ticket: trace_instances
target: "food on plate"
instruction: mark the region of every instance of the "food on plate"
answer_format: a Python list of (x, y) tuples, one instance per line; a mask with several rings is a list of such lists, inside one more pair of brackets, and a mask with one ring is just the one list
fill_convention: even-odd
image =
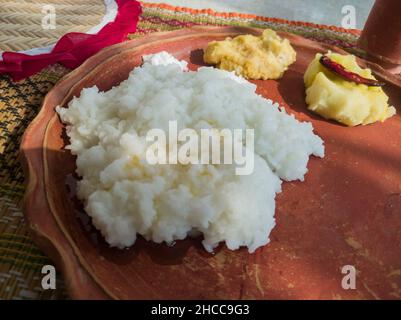
[(204, 53), (204, 62), (211, 64), (215, 64), (218, 68), (229, 71), (233, 71), (237, 74), (249, 79), (278, 79), (282, 77), (284, 73), (292, 63), (296, 61), (296, 52), (292, 47), (288, 39), (282, 39), (274, 30), (266, 29), (260, 36), (248, 35), (240, 35), (234, 38), (228, 38), (222, 41), (213, 41), (209, 43)]
[(391, 117), (396, 113), (395, 107), (389, 106), (389, 99), (382, 88), (382, 83), (375, 78), (370, 69), (363, 69), (357, 63), (355, 56), (351, 55), (345, 55), (329, 52), (326, 55), (318, 54), (309, 66), (304, 76), (304, 80), (306, 88), (306, 102), (308, 105), (308, 109), (318, 114), (327, 119), (335, 120), (348, 126), (364, 125), (380, 121), (382, 122)]
[[(323, 141), (314, 133), (311, 123), (298, 121), (277, 104), (256, 94), (256, 86), (232, 73), (209, 67), (202, 67), (195, 71), (187, 71), (185, 62), (177, 60), (166, 52), (156, 54), (145, 56), (143, 65), (132, 70), (127, 80), (107, 92), (100, 92), (96, 86), (82, 90), (80, 96), (72, 100), (67, 108), (56, 107), (61, 119), (66, 124), (70, 143), (67, 147), (76, 157), (77, 172), (81, 178), (78, 184), (77, 196), (83, 200), (86, 212), (111, 246), (122, 248), (133, 245), (138, 234), (151, 241), (171, 244), (194, 234), (203, 234), (203, 247), (211, 252), (220, 242), (224, 242), (231, 251), (245, 245), (251, 253), (269, 242), (269, 235), (275, 224), (275, 194), (281, 191), (281, 180), (304, 180), (310, 155), (324, 157)], [(151, 143), (146, 139), (148, 131), (158, 128), (168, 133), (171, 120), (177, 121), (179, 129), (190, 128), (197, 132), (203, 129), (254, 129), (254, 142), (252, 153), (254, 160), (253, 173), (246, 175), (235, 175), (235, 164), (150, 164), (145, 155)], [(243, 148), (247, 147), (243, 136), (233, 143)]]

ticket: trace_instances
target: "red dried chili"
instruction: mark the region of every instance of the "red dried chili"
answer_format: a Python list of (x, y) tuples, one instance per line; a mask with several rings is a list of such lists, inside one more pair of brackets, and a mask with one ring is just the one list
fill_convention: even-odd
[(332, 60), (327, 56), (323, 55), (320, 59), (320, 63), (329, 70), (346, 80), (352, 82), (359, 84), (363, 84), (369, 86), (383, 86), (386, 84), (373, 79), (364, 78), (358, 74), (357, 74), (346, 69), (345, 67), (338, 63)]

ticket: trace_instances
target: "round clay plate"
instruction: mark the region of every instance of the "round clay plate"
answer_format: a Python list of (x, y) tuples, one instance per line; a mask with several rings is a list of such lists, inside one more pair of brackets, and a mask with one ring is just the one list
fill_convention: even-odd
[[(46, 97), (39, 115), (26, 131), (22, 144), (22, 153), (29, 177), (25, 205), (25, 213), (35, 240), (62, 270), (71, 298), (165, 299), (396, 299), (401, 297), (401, 117), (397, 115), (383, 123), (350, 128), (323, 119), (308, 112), (305, 103), (303, 73), (317, 52), (337, 51), (341, 50), (285, 33), (279, 34), (289, 39), (297, 52), (297, 60), (279, 81), (255, 81), (260, 94), (280, 103), (299, 120), (312, 122), (315, 132), (325, 140), (326, 154), (324, 159), (311, 158), (308, 165), (309, 171), (304, 182), (286, 182), (276, 200), (276, 226), (270, 235), (271, 243), (251, 254), (244, 248), (233, 252), (222, 245), (212, 254), (206, 253), (201, 245), (201, 239), (190, 239), (179, 241), (173, 246), (148, 242), (141, 238), (128, 250), (109, 248), (100, 234), (91, 225), (90, 220), (75, 197), (75, 159), (64, 147), (68, 142), (65, 135), (65, 129), (54, 110), (57, 105), (65, 105), (84, 88), (96, 85), (102, 90), (107, 90), (125, 80), (132, 69), (140, 64), (142, 55), (166, 50), (177, 58), (188, 60), (191, 71), (203, 64), (202, 53), (208, 42), (245, 33), (260, 34), (262, 30), (245, 28), (206, 28), (202, 27), (152, 35), (108, 48), (91, 58), (57, 84)], [(390, 102), (401, 112), (401, 80), (377, 66), (360, 60), (360, 64), (370, 66), (382, 81), (387, 83), (384, 89), (390, 97)], [(343, 266), (352, 265), (356, 270), (356, 290), (345, 290), (342, 286)]]

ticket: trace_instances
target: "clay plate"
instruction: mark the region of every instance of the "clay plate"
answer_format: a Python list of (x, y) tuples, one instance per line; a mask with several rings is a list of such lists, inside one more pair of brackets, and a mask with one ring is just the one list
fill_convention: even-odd
[[(42, 109), (25, 133), (21, 148), (29, 179), (25, 201), (25, 214), (35, 240), (62, 270), (71, 298), (162, 299), (345, 299), (401, 298), (401, 119), (398, 115), (383, 123), (350, 128), (320, 118), (308, 112), (304, 100), (303, 72), (317, 52), (342, 51), (336, 48), (310, 41), (295, 35), (280, 33), (291, 41), (299, 57), (280, 81), (255, 81), (259, 93), (280, 103), (299, 120), (312, 122), (316, 133), (325, 140), (326, 157), (322, 159), (311, 158), (305, 182), (283, 183), (283, 192), (277, 196), (276, 226), (271, 235), (271, 243), (250, 255), (245, 248), (232, 253), (222, 244), (213, 255), (205, 253), (198, 239), (179, 241), (172, 247), (147, 242), (140, 238), (130, 250), (110, 249), (92, 225), (75, 196), (74, 158), (64, 147), (67, 143), (64, 128), (54, 110), (56, 105), (65, 105), (84, 88), (96, 85), (102, 90), (106, 90), (126, 79), (131, 69), (140, 64), (142, 55), (166, 50), (178, 58), (187, 60), (192, 70), (202, 64), (202, 51), (208, 42), (243, 33), (260, 34), (259, 29), (225, 27), (221, 28), (208, 28), (202, 27), (152, 35), (108, 48), (91, 58), (57, 84), (45, 98)], [(373, 64), (359, 61), (370, 66), (386, 84), (385, 90), (400, 113), (401, 99), (401, 80)], [(342, 266), (353, 265), (357, 271), (356, 290), (344, 290), (341, 285), (343, 277)]]

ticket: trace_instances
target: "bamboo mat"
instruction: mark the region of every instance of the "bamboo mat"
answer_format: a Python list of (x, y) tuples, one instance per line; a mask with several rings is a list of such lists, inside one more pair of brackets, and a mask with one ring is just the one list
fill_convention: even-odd
[[(59, 299), (67, 297), (61, 274), (57, 274), (57, 290), (43, 291), (41, 285), (41, 266), (52, 263), (37, 247), (30, 238), (21, 210), (21, 205), (24, 192), (24, 176), (18, 158), (18, 150), (22, 134), (29, 123), (36, 115), (40, 107), (43, 97), (62, 76), (68, 73), (67, 69), (58, 65), (54, 65), (31, 77), (19, 83), (13, 83), (8, 76), (0, 76), (0, 299)], [(207, 10), (198, 10), (179, 8), (163, 5), (143, 4), (144, 11), (139, 23), (137, 33), (129, 37), (133, 38), (157, 31), (163, 31), (189, 27), (196, 25), (236, 25), (269, 28), (291, 32), (339, 46), (354, 51), (358, 33), (344, 30), (337, 28), (305, 23), (266, 18), (243, 14), (222, 14)], [(99, 6), (95, 6), (87, 11), (92, 16), (99, 16), (103, 9)], [(0, 22), (12, 25), (12, 21), (0, 17)], [(90, 25), (81, 25), (82, 31)], [(0, 0), (0, 8), (6, 1)], [(75, 4), (80, 1), (68, 0)], [(0, 34), (4, 31), (0, 25)], [(36, 46), (40, 42), (34, 42)]]
[[(93, 27), (100, 23), (105, 12), (105, 6), (103, 0), (93, 0), (89, 1), (81, 0), (20, 0), (16, 1), (8, 0), (0, 0), (0, 51), (17, 51), (26, 50), (37, 47), (42, 47), (50, 45), (54, 43), (63, 35), (69, 32), (87, 32)], [(42, 20), (46, 15), (46, 6), (54, 6), (56, 17), (56, 29), (45, 29), (42, 28)]]

